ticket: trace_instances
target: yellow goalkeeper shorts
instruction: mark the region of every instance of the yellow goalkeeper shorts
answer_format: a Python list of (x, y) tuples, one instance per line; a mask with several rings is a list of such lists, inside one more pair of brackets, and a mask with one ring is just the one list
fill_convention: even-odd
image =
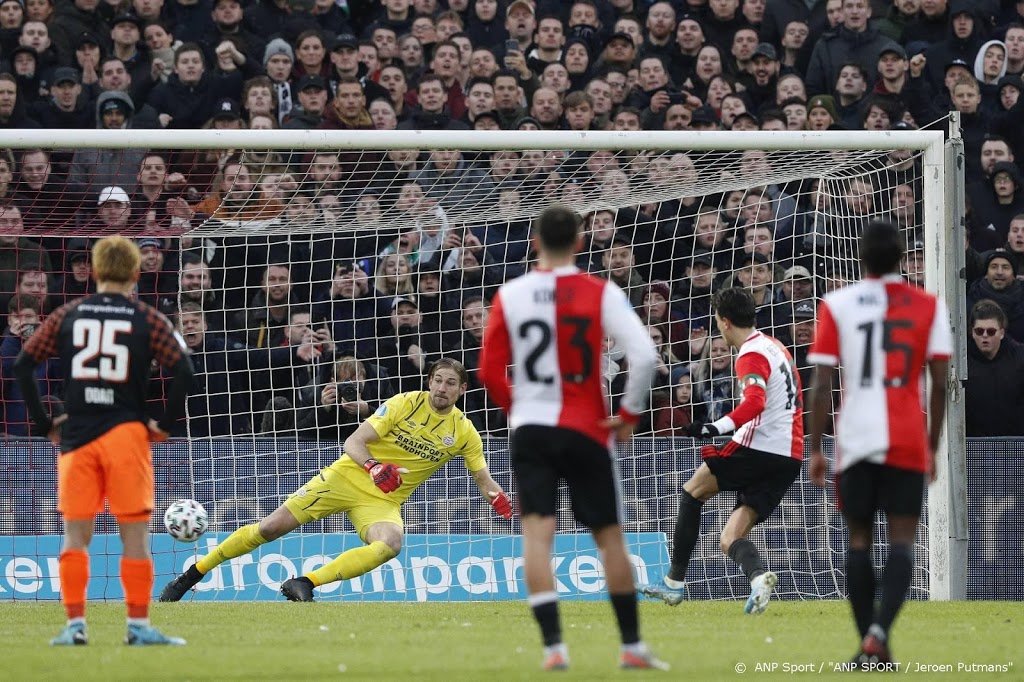
[(399, 503), (372, 496), (360, 490), (358, 484), (349, 479), (350, 474), (326, 467), (297, 490), (283, 503), (302, 524), (340, 513), (346, 513), (361, 539), (366, 542), (366, 533), (372, 525), (383, 522), (392, 523), (404, 529)]

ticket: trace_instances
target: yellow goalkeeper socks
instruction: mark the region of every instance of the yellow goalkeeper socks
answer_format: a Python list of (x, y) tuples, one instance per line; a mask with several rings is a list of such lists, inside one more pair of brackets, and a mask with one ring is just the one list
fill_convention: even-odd
[(218, 546), (212, 553), (198, 560), (195, 565), (198, 571), (204, 575), (217, 566), (225, 561), (248, 553), (267, 542), (259, 532), (259, 523), (254, 523), (238, 529), (222, 542)]
[(395, 557), (396, 553), (385, 543), (380, 541), (376, 541), (366, 546), (351, 549), (343, 553), (329, 563), (320, 568), (305, 575), (316, 586), (336, 581), (349, 579), (366, 573)]

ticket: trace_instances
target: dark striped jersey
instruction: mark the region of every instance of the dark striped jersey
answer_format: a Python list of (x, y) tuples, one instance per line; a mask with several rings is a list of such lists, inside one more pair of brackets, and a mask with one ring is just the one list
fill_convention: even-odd
[(148, 383), (154, 361), (168, 369), (175, 367), (185, 354), (184, 344), (165, 316), (147, 304), (116, 294), (103, 293), (72, 301), (52, 313), (25, 345), (24, 352), (38, 364), (53, 356), (61, 359), (65, 391), (64, 404), (68, 418), (62, 428), (61, 441), (62, 451), (70, 451), (95, 439), (121, 423), (136, 421), (147, 422), (146, 404)]

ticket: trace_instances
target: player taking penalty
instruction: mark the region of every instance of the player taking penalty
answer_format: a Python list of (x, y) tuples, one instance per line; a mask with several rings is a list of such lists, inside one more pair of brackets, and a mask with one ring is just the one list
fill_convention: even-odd
[[(542, 212), (536, 223), (539, 268), (501, 287), (494, 302), (484, 337), (480, 377), (491, 398), (510, 415), (512, 461), (523, 524), (524, 567), (530, 603), (545, 644), (544, 669), (567, 670), (570, 656), (562, 640), (557, 599), (551, 565), (551, 549), (556, 526), (558, 483), (563, 478), (569, 489), (575, 519), (590, 528), (601, 553), (608, 589), (621, 635), (620, 668), (668, 669), (640, 640), (635, 585), (620, 523), (621, 494), (616, 465), (611, 454), (612, 433), (621, 441), (628, 439), (645, 405), (654, 370), (656, 350), (623, 292), (613, 283), (580, 272), (573, 263), (581, 242), (579, 218), (570, 208), (555, 205)], [(629, 373), (619, 415), (609, 420), (602, 371), (602, 341), (610, 335), (628, 357)], [(506, 368), (514, 366), (511, 383)]]
[[(827, 467), (821, 446), (831, 404), (832, 387), (841, 366), (843, 403), (836, 425), (837, 478), (836, 483), (837, 502), (850, 531), (846, 573), (849, 598), (862, 646), (852, 661), (869, 670), (867, 664), (892, 662), (889, 645), (892, 625), (911, 585), (913, 566), (913, 543), (922, 506), (925, 481), (935, 479), (935, 459), (945, 415), (947, 373), (952, 344), (947, 310), (935, 296), (903, 280), (899, 273), (904, 239), (892, 223), (880, 220), (867, 224), (860, 238), (860, 257), (865, 278), (860, 282), (828, 294), (819, 309), (816, 337), (807, 359), (817, 366), (811, 396), (811, 480), (824, 487)], [(876, 580), (871, 555), (874, 519), (877, 511), (885, 511), (890, 546), (883, 574), (880, 605), (875, 606)], [(927, 416), (921, 406), (921, 372), (927, 363), (931, 384)]]
[(312, 478), (265, 519), (233, 532), (212, 552), (169, 583), (160, 594), (160, 601), (178, 601), (215, 566), (281, 537), (305, 523), (345, 512), (366, 546), (348, 550), (320, 568), (282, 583), (281, 593), (291, 601), (313, 601), (314, 587), (363, 575), (398, 555), (402, 546), (403, 525), (400, 508), (409, 495), (433, 473), (454, 457), (463, 457), (481, 493), (501, 517), (512, 519), (511, 502), (490, 474), (484, 458), (481, 438), (469, 419), (454, 405), (467, 389), (469, 375), (460, 361), (441, 357), (428, 371), (428, 390), (403, 393), (390, 398), (344, 442), (344, 455)]
[(730, 347), (737, 348), (736, 373), (743, 398), (733, 411), (713, 423), (694, 423), (686, 428), (692, 437), (712, 437), (735, 431), (731, 440), (721, 449), (711, 446), (702, 447), (703, 462), (683, 487), (675, 529), (670, 571), (661, 582), (646, 586), (641, 590), (647, 596), (661, 599), (671, 605), (678, 605), (685, 596), (685, 575), (699, 535), (701, 512), (704, 503), (722, 491), (736, 491), (736, 505), (720, 535), (720, 548), (739, 566), (751, 584), (751, 594), (745, 606), (746, 614), (761, 614), (766, 608), (778, 577), (766, 568), (756, 547), (747, 537), (754, 525), (769, 518), (800, 471), (803, 451), (803, 428), (800, 380), (788, 351), (778, 340), (755, 329), (755, 302), (749, 291), (739, 288), (729, 288), (716, 293), (713, 299), (717, 327)]
[[(127, 645), (184, 645), (184, 639), (165, 636), (149, 624), (148, 613), (154, 579), (148, 528), (154, 504), (154, 484), (150, 440), (164, 440), (174, 423), (184, 415), (186, 397), (193, 371), (182, 341), (164, 315), (131, 297), (140, 273), (141, 254), (133, 241), (117, 236), (100, 239), (92, 249), (92, 270), (98, 293), (66, 304), (51, 314), (19, 354), (14, 368), (33, 422), (62, 448), (58, 466), (58, 507), (64, 518), (65, 538), (58, 564), (62, 598), (68, 624), (51, 645), (83, 645), (88, 643), (85, 618), (89, 565), (88, 551), (96, 515), (103, 511), (105, 498), (111, 514), (116, 517), (124, 551), (119, 570), (127, 608)], [(52, 419), (41, 402), (33, 369), (54, 355), (62, 360), (66, 414)], [(172, 374), (164, 416), (157, 422), (147, 417), (147, 388), (154, 359)]]

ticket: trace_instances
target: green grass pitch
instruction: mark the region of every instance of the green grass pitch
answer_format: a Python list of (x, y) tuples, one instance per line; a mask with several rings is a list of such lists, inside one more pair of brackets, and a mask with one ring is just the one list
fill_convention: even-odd
[[(89, 646), (51, 649), (47, 642), (63, 625), (63, 613), (59, 603), (0, 603), (0, 680), (300, 680), (516, 680), (534, 679), (541, 674), (539, 634), (525, 602), (440, 604), (324, 603), (155, 604), (152, 621), (167, 633), (188, 638), (188, 647), (134, 649), (123, 645), (123, 605), (113, 603), (88, 605)], [(742, 602), (685, 602), (675, 609), (652, 601), (641, 604), (641, 626), (646, 641), (674, 668), (666, 674), (617, 671), (618, 642), (609, 603), (562, 602), (564, 638), (569, 646), (573, 669), (567, 673), (548, 673), (558, 679), (593, 680), (617, 678), (678, 680), (777, 679), (809, 675), (831, 679), (831, 664), (848, 660), (857, 646), (847, 603), (838, 601), (775, 602), (758, 618), (742, 614)], [(1024, 605), (1010, 602), (920, 603), (910, 603), (899, 618), (893, 638), (894, 653), (902, 664), (953, 666), (946, 674), (907, 672), (919, 679), (1024, 679)], [(1006, 665), (1005, 673), (957, 670), (958, 664)]]

